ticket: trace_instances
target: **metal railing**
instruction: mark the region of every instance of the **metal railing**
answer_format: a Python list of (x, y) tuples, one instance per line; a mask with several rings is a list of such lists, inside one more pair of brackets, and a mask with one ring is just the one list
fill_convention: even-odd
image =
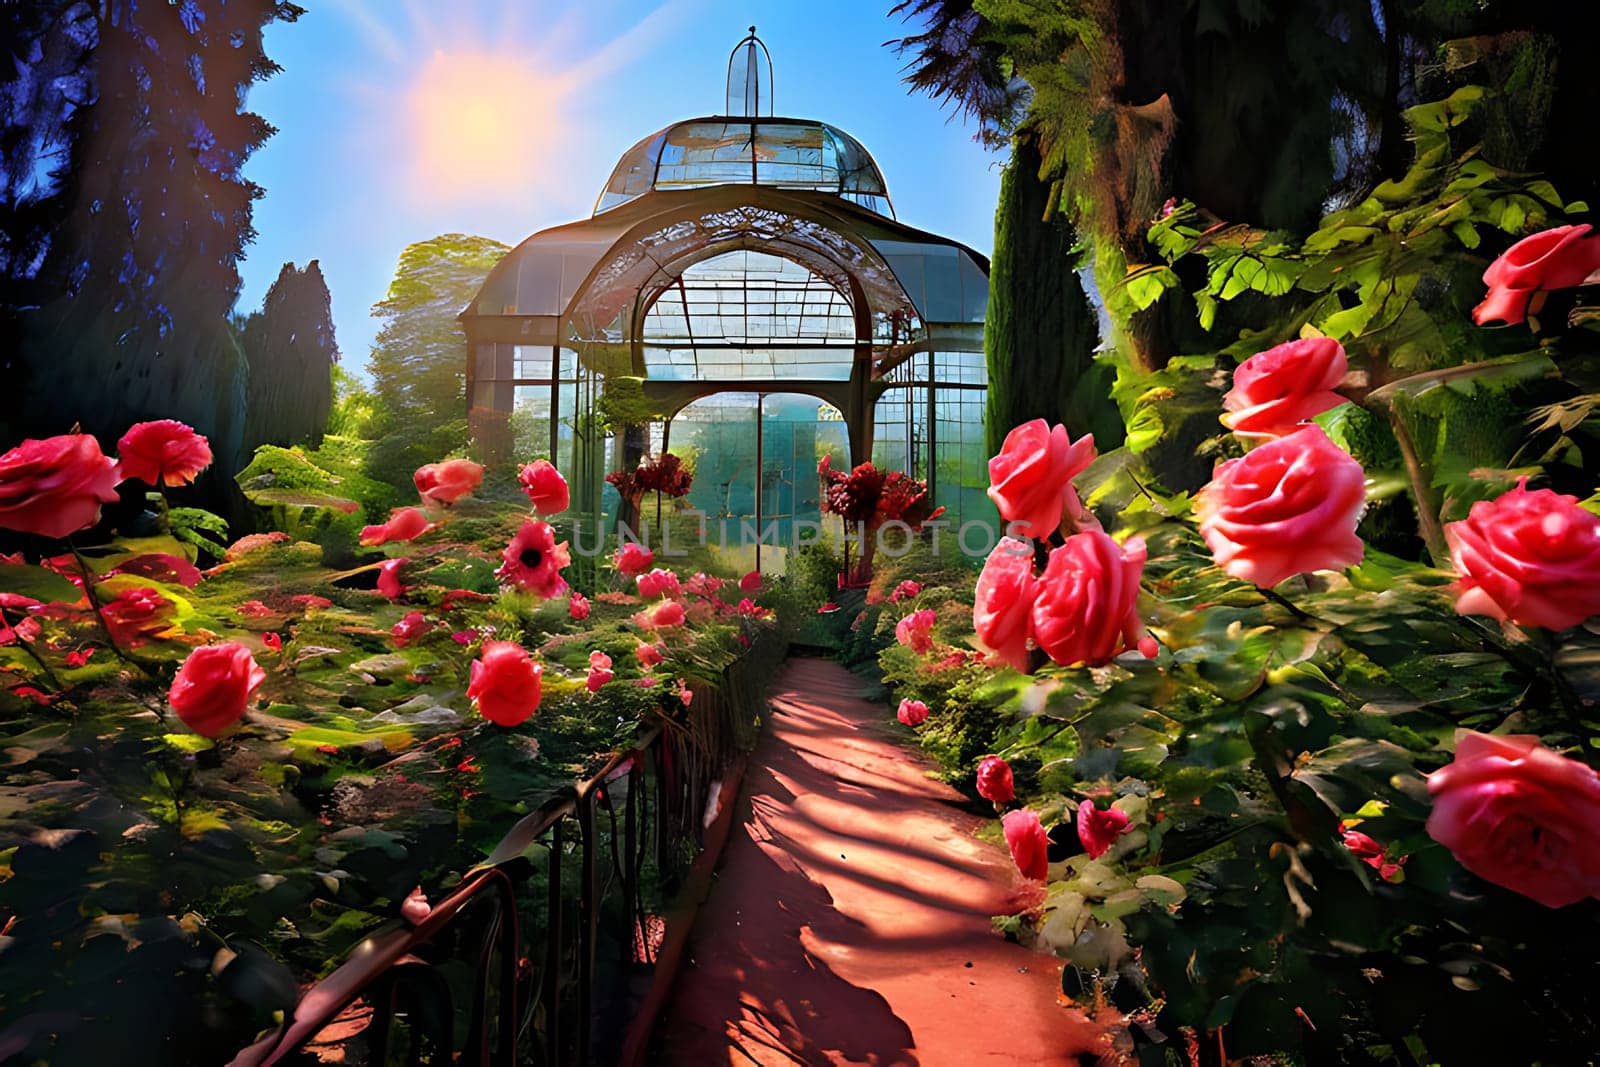
[(368, 936), (336, 970), (307, 989), (283, 1024), (236, 1055), (232, 1067), (338, 1062), (353, 1065), (588, 1065), (614, 1062), (641, 988), (652, 972), (664, 927), (645, 899), (645, 883), (662, 900), (672, 894), (702, 840), (710, 791), (734, 757), (752, 744), (763, 687), (779, 651), (758, 637), (756, 646), (729, 669), (719, 687), (697, 693), (690, 711), (651, 727), (632, 748), (611, 758), (597, 774), (564, 790), (514, 825), (484, 862), (468, 872), (416, 923), (397, 921)]

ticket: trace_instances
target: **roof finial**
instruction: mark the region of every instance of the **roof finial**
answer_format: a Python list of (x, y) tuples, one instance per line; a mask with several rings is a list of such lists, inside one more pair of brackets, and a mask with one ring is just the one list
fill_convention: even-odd
[[(750, 25), (748, 36), (740, 41), (730, 55), (727, 82), (725, 115), (757, 117), (763, 114), (772, 115), (772, 90), (773, 76), (770, 52), (756, 34), (756, 26)], [(763, 57), (766, 63), (764, 77), (761, 67)]]

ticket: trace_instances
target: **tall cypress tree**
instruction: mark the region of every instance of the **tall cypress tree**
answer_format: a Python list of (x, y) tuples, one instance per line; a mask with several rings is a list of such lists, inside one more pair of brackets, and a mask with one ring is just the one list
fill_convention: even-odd
[(247, 454), (263, 443), (320, 445), (332, 401), (332, 371), (339, 357), (331, 315), (330, 296), (317, 260), (312, 260), (302, 270), (286, 262), (264, 299), (262, 308), (245, 319), (238, 334), (248, 362), (249, 409), (242, 444)]
[(249, 154), (273, 132), (271, 125), (240, 107), (247, 87), (279, 69), (262, 52), (262, 27), (275, 20), (293, 21), (302, 9), (284, 0), (183, 0), (174, 4), (105, 0), (80, 31), (92, 39), (80, 85), (87, 95), (72, 106), (70, 163), (61, 180), (61, 213), (30, 285), (40, 299), (21, 311), (19, 327), (27, 404), (14, 418), (14, 431), (56, 434), (76, 422), (110, 443), (134, 420), (164, 417), (181, 418), (212, 437), (219, 477), (234, 470), (244, 431), (246, 369), (243, 355), (231, 336), (226, 319), (240, 286), (236, 263), (252, 235), (251, 204), (262, 191), (240, 173)]

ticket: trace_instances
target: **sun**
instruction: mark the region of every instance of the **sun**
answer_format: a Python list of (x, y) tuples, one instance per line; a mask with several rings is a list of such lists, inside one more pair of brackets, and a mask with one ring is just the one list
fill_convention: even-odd
[(538, 184), (552, 156), (551, 146), (559, 140), (561, 91), (555, 79), (543, 80), (523, 57), (436, 51), (419, 73), (407, 96), (407, 119), (414, 156), (414, 190), (422, 196), (449, 198), (512, 191)]

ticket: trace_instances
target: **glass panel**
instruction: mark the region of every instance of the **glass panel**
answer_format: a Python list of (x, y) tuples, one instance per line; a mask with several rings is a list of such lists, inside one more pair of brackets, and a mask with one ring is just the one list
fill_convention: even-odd
[(997, 523), (998, 515), (986, 494), (988, 485), (987, 456), (983, 423), (986, 391), (972, 388), (937, 388), (935, 392), (935, 434), (937, 455), (935, 489), (935, 503), (947, 507), (947, 517), (954, 526), (976, 519)]
[(515, 386), (511, 425), (513, 440), (513, 460), (518, 463), (525, 463), (537, 458), (550, 458), (551, 385)]
[(552, 376), (553, 357), (551, 348), (541, 346), (516, 346), (513, 377), (521, 379), (549, 380)]

